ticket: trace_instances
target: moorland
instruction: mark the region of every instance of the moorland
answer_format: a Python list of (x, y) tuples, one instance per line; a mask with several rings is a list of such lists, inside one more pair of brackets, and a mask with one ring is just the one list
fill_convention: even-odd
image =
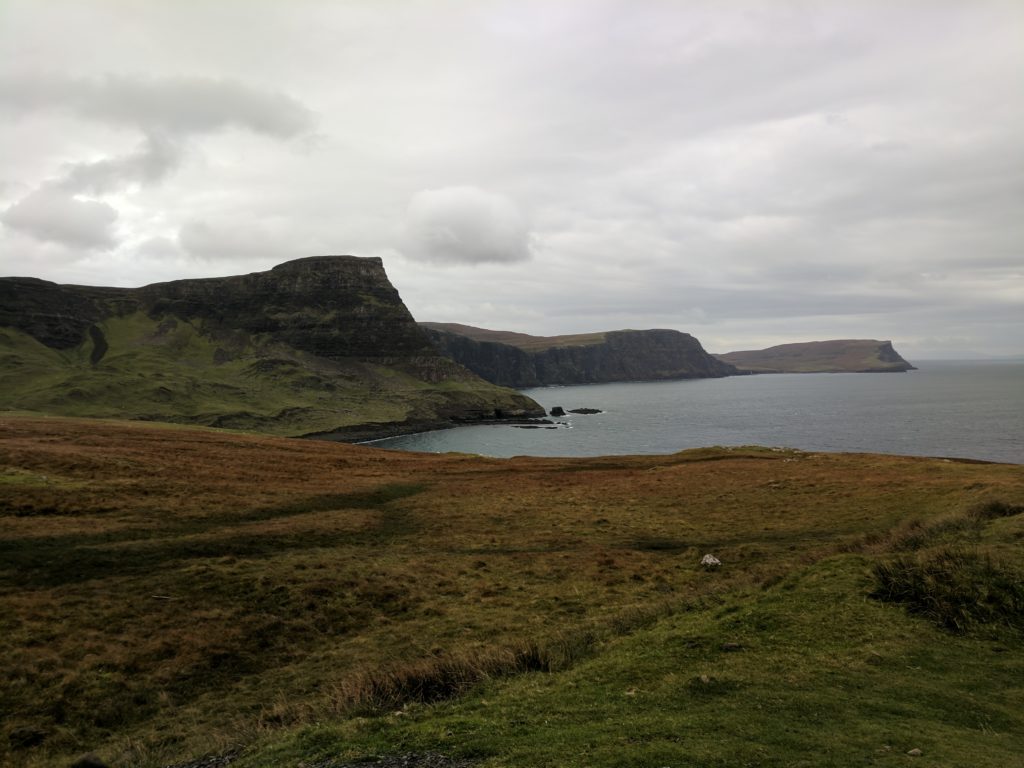
[[(664, 456), (551, 459), (393, 453), (366, 447), (181, 426), (5, 413), (0, 418), (0, 764), (62, 767), (89, 751), (109, 766), (163, 766), (219, 754), (196, 765), (339, 767), (401, 754), (402, 765), (557, 766), (1013, 766), (1024, 751), (1024, 467), (947, 459), (712, 447)], [(706, 553), (719, 558), (719, 567), (701, 566)]]

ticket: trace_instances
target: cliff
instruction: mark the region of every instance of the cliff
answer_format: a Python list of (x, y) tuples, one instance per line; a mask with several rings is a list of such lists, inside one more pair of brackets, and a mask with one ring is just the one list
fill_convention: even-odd
[(829, 340), (779, 345), (762, 350), (740, 351), (717, 355), (718, 359), (731, 364), (744, 372), (755, 373), (861, 372), (901, 372), (916, 369), (893, 349), (891, 341), (865, 340)]
[(623, 330), (570, 336), (542, 337), (476, 328), (455, 324), (421, 323), (438, 349), (486, 380), (503, 386), (520, 387), (626, 381), (718, 377), (730, 375), (736, 372), (732, 365), (717, 360), (706, 352), (693, 336), (673, 330)]
[(83, 416), (123, 417), (249, 429), (288, 435), (320, 434), (356, 438), (443, 426), (457, 421), (540, 415), (544, 410), (524, 395), (489, 384), (436, 351), (388, 280), (381, 259), (331, 256), (293, 260), (265, 272), (229, 277), (173, 281), (133, 289), (60, 285), (32, 278), (0, 278), (0, 408)]

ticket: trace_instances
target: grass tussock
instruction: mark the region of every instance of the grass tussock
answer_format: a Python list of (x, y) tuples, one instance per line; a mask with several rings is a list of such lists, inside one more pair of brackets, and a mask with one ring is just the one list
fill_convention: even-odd
[(871, 596), (877, 599), (902, 604), (911, 612), (926, 617), (941, 627), (955, 632), (964, 633), (984, 625), (995, 625), (1024, 630), (1024, 574), (987, 554), (974, 550), (951, 547), (942, 547), (929, 552), (903, 556), (875, 565), (873, 575), (876, 586)]
[(1011, 504), (1001, 500), (991, 500), (977, 505), (968, 510), (968, 516), (979, 521), (987, 521), (1024, 514), (1024, 505)]
[(334, 693), (334, 709), (339, 712), (377, 712), (391, 710), (412, 703), (429, 703), (456, 697), (484, 680), (531, 672), (553, 672), (569, 668), (576, 660), (590, 652), (596, 641), (595, 636), (587, 632), (546, 642), (524, 641), (518, 644), (497, 648), (486, 648), (441, 654), (433, 658), (423, 658), (377, 670), (357, 673), (338, 685)]
[(898, 552), (913, 552), (945, 542), (958, 542), (976, 538), (981, 529), (981, 519), (966, 515), (956, 515), (927, 522), (915, 519), (895, 531), (890, 542), (891, 549)]

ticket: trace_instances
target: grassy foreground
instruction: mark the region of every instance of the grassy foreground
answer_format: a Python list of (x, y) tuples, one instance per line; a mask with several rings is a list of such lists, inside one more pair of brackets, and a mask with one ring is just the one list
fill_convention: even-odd
[[(481, 766), (694, 766), (1013, 765), (1024, 751), (1024, 467), (932, 459), (712, 448), (659, 457), (494, 460), (468, 456), (388, 453), (371, 448), (145, 424), (4, 415), (0, 422), (0, 764), (58, 767), (91, 750), (114, 766), (155, 766), (244, 746), (237, 767), (321, 765), (398, 753), (441, 753), (478, 760)], [(718, 570), (699, 566), (705, 552), (721, 558)]]

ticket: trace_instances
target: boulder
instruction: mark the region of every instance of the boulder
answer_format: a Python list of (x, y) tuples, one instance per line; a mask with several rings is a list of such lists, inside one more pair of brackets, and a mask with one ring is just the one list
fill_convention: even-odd
[(713, 570), (718, 568), (721, 566), (721, 562), (718, 558), (711, 554), (705, 554), (700, 561), (700, 565), (704, 567), (707, 570)]

